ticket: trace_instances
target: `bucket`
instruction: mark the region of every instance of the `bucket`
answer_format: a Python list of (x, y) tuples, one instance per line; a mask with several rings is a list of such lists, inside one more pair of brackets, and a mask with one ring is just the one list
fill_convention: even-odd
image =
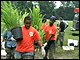
[(17, 40), (22, 40), (23, 39), (22, 30), (22, 29), (19, 25), (18, 27), (12, 28), (11, 31), (14, 39)]
[(68, 39), (68, 46), (78, 46), (78, 40)]

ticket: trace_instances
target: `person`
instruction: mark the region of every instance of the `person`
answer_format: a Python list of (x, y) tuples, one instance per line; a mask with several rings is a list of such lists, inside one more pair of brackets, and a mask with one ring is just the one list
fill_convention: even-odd
[(46, 18), (43, 18), (42, 21), (43, 25), (42, 23), (41, 29), (43, 30), (47, 24), (46, 23)]
[(25, 25), (21, 26), (22, 30), (23, 38), (20, 42), (19, 40), (18, 43), (16, 47), (15, 54), (15, 59), (34, 59), (34, 54), (35, 56), (34, 51), (34, 41), (37, 41), (41, 48), (42, 46), (42, 44), (40, 40), (41, 40), (41, 39), (38, 32), (35, 28), (31, 26), (31, 18), (28, 16), (27, 15), (24, 19), (24, 24)]
[(54, 26), (54, 22), (58, 19), (54, 16), (51, 16), (50, 19), (49, 24), (42, 30), (45, 32), (46, 36), (45, 36), (47, 43), (45, 47), (44, 48), (46, 52), (46, 56), (45, 54), (44, 59), (48, 59), (47, 56), (48, 52), (49, 54), (49, 59), (54, 59), (54, 55), (56, 42), (56, 36), (55, 38), (56, 33), (56, 29), (57, 29), (55, 25)]
[[(14, 59), (14, 53), (17, 43), (13, 37), (10, 29), (5, 29), (5, 30), (2, 36), (1, 41), (2, 39), (1, 44), (3, 44), (2, 43), (5, 39), (5, 44), (4, 47), (5, 45), (5, 50), (7, 54), (6, 55), (6, 59)], [(3, 45), (1, 45), (1, 46), (2, 46)]]
[(60, 22), (59, 20), (57, 25), (58, 27), (58, 33), (56, 41), (57, 44), (58, 40), (60, 40), (60, 47), (62, 47), (63, 46), (64, 36), (65, 29), (68, 27), (68, 23), (65, 21), (64, 21), (62, 17), (59, 18)]
[[(65, 25), (65, 29), (69, 26), (67, 22), (63, 19), (63, 16), (62, 16), (58, 19), (63, 21)], [(59, 27), (60, 23), (60, 21), (58, 21), (57, 27)]]
[[(47, 26), (46, 22), (46, 18), (43, 18), (42, 21), (42, 25), (41, 28), (43, 32), (43, 29)], [(43, 43), (45, 43), (45, 37), (44, 39), (45, 34), (43, 34)]]

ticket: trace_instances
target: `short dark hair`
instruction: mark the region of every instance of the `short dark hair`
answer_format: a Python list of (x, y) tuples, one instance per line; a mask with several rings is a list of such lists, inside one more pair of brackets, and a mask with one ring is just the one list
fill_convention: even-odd
[(31, 17), (30, 16), (26, 16), (24, 19), (24, 23), (26, 20), (31, 20)]
[(46, 22), (46, 18), (43, 18), (42, 21), (44, 24)]

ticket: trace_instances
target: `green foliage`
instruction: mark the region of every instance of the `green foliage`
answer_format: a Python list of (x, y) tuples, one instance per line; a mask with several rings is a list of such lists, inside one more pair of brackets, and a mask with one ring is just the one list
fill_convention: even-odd
[(27, 13), (26, 8), (24, 14), (22, 14), (22, 11), (18, 11), (16, 8), (15, 10), (13, 6), (12, 8), (12, 4), (11, 1), (1, 1), (1, 35), (7, 27), (8, 28), (10, 29), (17, 26), (21, 26), (25, 23), (23, 22), (24, 18), (30, 13)]
[(46, 18), (50, 18), (50, 16), (54, 15), (58, 18), (61, 16), (63, 16), (65, 19), (72, 20), (74, 15), (74, 11), (73, 13), (74, 8), (79, 7), (79, 1), (61, 1), (60, 0), (61, 4), (60, 8), (56, 9), (54, 9), (56, 5), (55, 4), (54, 2), (56, 1), (11, 1), (12, 2), (14, 7), (23, 12), (24, 15), (25, 9), (29, 12), (30, 12), (29, 8), (31, 8), (32, 11), (33, 6), (33, 2), (35, 3), (39, 3), (37, 4), (39, 5), (41, 10), (41, 14), (46, 14), (45, 18), (46, 16)]
[(32, 22), (33, 23), (31, 23), (33, 27), (35, 27), (38, 31), (41, 30), (42, 20), (44, 16), (41, 14), (40, 13), (40, 7), (38, 5), (37, 8), (34, 4), (33, 6), (33, 10), (30, 9), (30, 14)]
[(28, 13), (27, 13), (26, 9), (24, 14), (23, 15), (21, 10), (20, 15), (20, 26), (24, 25), (24, 18), (30, 14)]
[(44, 34), (42, 30), (41, 31), (42, 20), (45, 15), (42, 15), (40, 12), (40, 7), (38, 6), (33, 5), (33, 10), (30, 9), (30, 14), (32, 22), (33, 23), (31, 23), (33, 27), (37, 29), (41, 38), (41, 42), (43, 43), (43, 34)]
[(45, 43), (44, 34), (46, 34), (42, 31), (44, 30), (40, 30), (38, 31), (41, 38), (41, 42), (44, 43)]
[(50, 18), (53, 14), (54, 16), (54, 10), (53, 12), (55, 5), (54, 1), (38, 1), (39, 4), (41, 8), (41, 12), (42, 14), (46, 14), (46, 18)]
[(7, 1), (1, 1), (1, 22), (5, 23), (5, 27), (8, 28), (12, 28), (16, 26), (20, 26), (20, 19), (19, 21), (20, 16), (16, 8), (15, 10), (12, 6), (12, 3), (9, 1), (5, 2)]

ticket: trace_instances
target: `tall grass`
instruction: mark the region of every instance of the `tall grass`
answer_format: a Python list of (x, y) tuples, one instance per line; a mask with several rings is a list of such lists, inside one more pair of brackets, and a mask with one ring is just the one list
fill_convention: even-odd
[(20, 18), (19, 20), (20, 16), (18, 12), (16, 8), (15, 10), (12, 6), (12, 3), (9, 1), (1, 1), (1, 22), (5, 23), (5, 27), (10, 29), (11, 28), (15, 27), (16, 26), (20, 26)]
[(21, 10), (20, 15), (20, 26), (24, 25), (24, 18), (30, 14), (28, 13), (27, 13), (26, 9), (24, 14), (23, 15)]
[[(4, 23), (4, 26), (2, 26), (10, 29), (14, 27), (23, 25), (24, 24), (23, 21), (25, 17), (29, 15), (29, 13), (27, 13), (26, 9), (25, 12), (23, 15), (21, 14), (22, 12), (19, 13), (17, 9), (13, 9), (15, 8), (13, 7), (11, 2), (9, 1), (1, 1), (1, 22)], [(41, 37), (41, 42), (43, 39), (43, 31), (41, 30), (42, 20), (45, 15), (42, 15), (40, 12), (40, 7), (38, 6), (37, 8), (34, 4), (33, 6), (33, 10), (30, 9), (30, 14), (32, 22), (32, 26), (36, 28), (38, 30)]]
[(30, 14), (32, 21), (32, 26), (36, 28), (38, 30), (42, 29), (41, 28), (42, 22), (42, 20), (43, 18), (45, 16), (40, 13), (40, 7), (38, 5), (37, 8), (34, 4), (33, 6), (33, 10), (30, 9)]
[(23, 21), (25, 17), (26, 16), (30, 13), (27, 13), (26, 9), (25, 12), (22, 16), (22, 11), (18, 12), (18, 10), (17, 9), (13, 9), (15, 8), (13, 7), (11, 2), (9, 1), (1, 1), (1, 26), (2, 24), (1, 29), (1, 33), (3, 33), (4, 29), (9, 28), (10, 29), (17, 26), (21, 26), (25, 23)]
[(31, 23), (33, 27), (37, 29), (41, 38), (42, 44), (43, 42), (43, 34), (44, 34), (42, 30), (41, 31), (42, 20), (45, 15), (42, 15), (40, 12), (40, 7), (38, 6), (33, 5), (33, 10), (30, 9), (30, 14), (32, 22), (33, 23)]

